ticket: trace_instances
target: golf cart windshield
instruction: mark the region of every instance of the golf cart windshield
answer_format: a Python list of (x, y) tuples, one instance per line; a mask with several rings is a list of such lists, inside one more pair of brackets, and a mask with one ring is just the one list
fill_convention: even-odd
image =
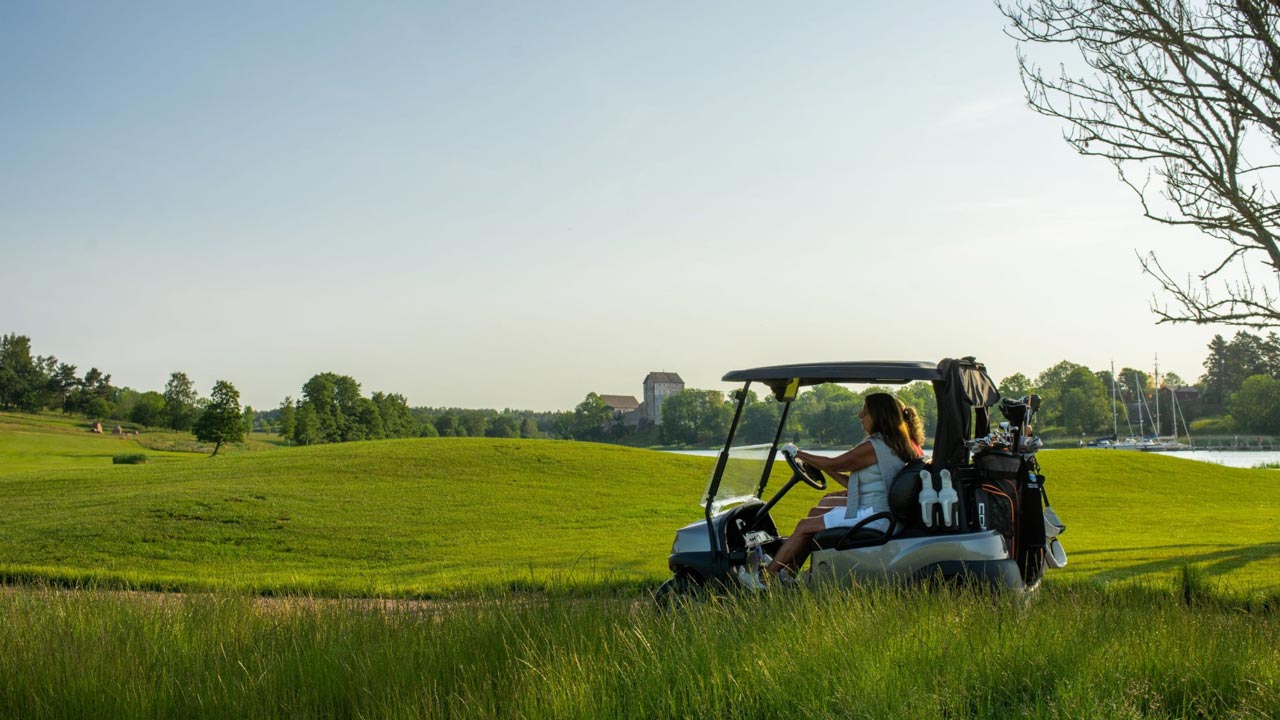
[(708, 497), (715, 483), (715, 474), (714, 470), (700, 503), (703, 507), (707, 507), (709, 501), (711, 513), (717, 513), (724, 507), (754, 499), (762, 484), (762, 477), (768, 466), (772, 445), (768, 443), (730, 447), (723, 474), (713, 497)]

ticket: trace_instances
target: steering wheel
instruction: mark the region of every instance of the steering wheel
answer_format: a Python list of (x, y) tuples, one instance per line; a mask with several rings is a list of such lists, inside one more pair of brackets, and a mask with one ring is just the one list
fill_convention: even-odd
[(821, 491), (826, 490), (827, 486), (826, 476), (818, 469), (790, 455), (784, 453), (783, 456), (793, 472), (795, 477), (797, 477), (814, 489)]

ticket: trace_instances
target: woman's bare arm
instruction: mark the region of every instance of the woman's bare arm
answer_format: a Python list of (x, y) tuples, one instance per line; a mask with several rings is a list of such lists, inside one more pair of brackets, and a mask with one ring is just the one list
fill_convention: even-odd
[(868, 467), (876, 462), (875, 452), (869, 442), (863, 442), (845, 453), (835, 457), (827, 457), (802, 451), (798, 452), (796, 457), (828, 474), (840, 484), (847, 487), (849, 473)]

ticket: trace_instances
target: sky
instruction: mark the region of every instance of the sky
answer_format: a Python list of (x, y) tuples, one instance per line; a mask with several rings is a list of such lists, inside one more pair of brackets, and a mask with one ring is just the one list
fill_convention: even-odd
[(1155, 283), (1141, 273), (1136, 253), (1154, 250), (1176, 276), (1213, 266), (1222, 255), (1214, 240), (1151, 222), (1105, 161), (1077, 156), (1062, 139), (1062, 124), (1026, 109), (1012, 41), (995, 6), (982, 2), (603, 2), (140, 3), (9, 2), (0, 5), (0, 332), (29, 335), (35, 352), (111, 373), (115, 385), (159, 391), (173, 371), (186, 371), (204, 394), (219, 378), (234, 382), (246, 404), (272, 408), (318, 371), (351, 375), (369, 391), (399, 392), (418, 405), (569, 410), (589, 392), (640, 395), (648, 371), (678, 372), (689, 387), (729, 389), (719, 378), (732, 369), (791, 362), (978, 356), (997, 380), (1017, 372), (1031, 376), (1065, 358), (1093, 369), (1153, 366), (1198, 379), (1209, 339), (1226, 328), (1157, 325), (1150, 309)]

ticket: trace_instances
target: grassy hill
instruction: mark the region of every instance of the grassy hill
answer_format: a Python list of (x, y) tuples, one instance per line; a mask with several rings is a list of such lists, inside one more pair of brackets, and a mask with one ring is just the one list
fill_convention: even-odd
[[(675, 528), (702, 517), (697, 502), (712, 466), (711, 460), (614, 446), (552, 441), (441, 439), (387, 441), (276, 450), (212, 458), (186, 453), (160, 454), (166, 462), (143, 466), (109, 466), (111, 452), (128, 441), (51, 428), (23, 431), (4, 426), (0, 436), (0, 576), (65, 581), (91, 580), (149, 588), (221, 588), (276, 593), (430, 595), (512, 588), (575, 588), (658, 583), (667, 573), (665, 562)], [(1063, 539), (1072, 563), (1051, 578), (1167, 582), (1183, 564), (1193, 564), (1234, 589), (1275, 591), (1280, 584), (1280, 524), (1275, 523), (1277, 476), (1273, 471), (1243, 470), (1135, 453), (1076, 450), (1042, 452), (1049, 496), (1069, 528)], [(779, 525), (791, 524), (818, 495), (800, 487), (778, 508)]]
[[(147, 466), (114, 466), (75, 430), (48, 429), (27, 435), (0, 429), (0, 577), (103, 581), (105, 586), (362, 594), (478, 594), (515, 587), (572, 590), (575, 598), (480, 597), (440, 603), (268, 600), (221, 593), (172, 596), (0, 586), (0, 717), (445, 717), (472, 718), (1044, 717), (1280, 717), (1277, 587), (1276, 471), (1234, 469), (1134, 453), (1059, 451), (1041, 453), (1051, 499), (1067, 523), (1071, 564), (1029, 609), (1015, 597), (974, 595), (964, 588), (773, 592), (662, 612), (636, 599), (635, 586), (660, 581), (674, 528), (701, 517), (697, 504), (711, 460), (578, 442), (443, 439), (377, 442), (208, 457), (187, 453)], [(1242, 603), (1203, 592), (1150, 591), (1132, 584), (1165, 584), (1187, 562), (1232, 590), (1262, 589), (1271, 597)], [(817, 495), (803, 490), (782, 505), (780, 523), (791, 522)], [(580, 597), (611, 582), (633, 591), (618, 597)]]

